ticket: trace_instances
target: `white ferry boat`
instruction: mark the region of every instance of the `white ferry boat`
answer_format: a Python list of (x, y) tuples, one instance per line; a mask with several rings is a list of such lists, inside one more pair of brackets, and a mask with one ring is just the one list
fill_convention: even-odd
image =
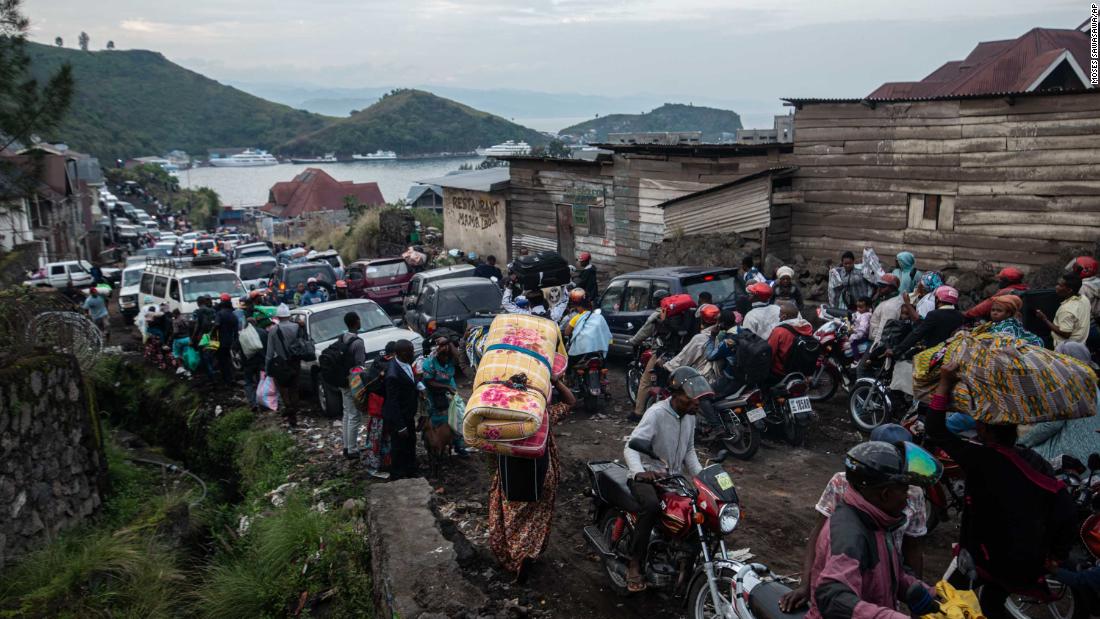
[(531, 150), (530, 145), (524, 141), (516, 142), (511, 139), (503, 143), (487, 148), (480, 148), (475, 151), (478, 155), (492, 157), (498, 156), (519, 155), (528, 155)]
[(277, 165), (279, 162), (274, 156), (265, 151), (261, 150), (247, 149), (240, 153), (226, 157), (212, 158), (209, 161), (210, 165), (217, 167), (251, 167)]
[(338, 159), (336, 157), (334, 152), (330, 152), (321, 157), (292, 158), (291, 162), (295, 164), (304, 164), (327, 163), (338, 163)]
[(389, 151), (377, 150), (377, 151), (365, 155), (355, 154), (351, 155), (353, 160), (396, 160), (397, 158), (396, 152), (391, 150)]

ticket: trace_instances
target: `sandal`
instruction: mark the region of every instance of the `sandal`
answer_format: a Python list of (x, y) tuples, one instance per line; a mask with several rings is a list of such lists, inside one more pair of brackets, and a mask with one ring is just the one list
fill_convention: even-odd
[(647, 586), (643, 575), (632, 576), (627, 575), (627, 590), (631, 593), (638, 593), (644, 591)]

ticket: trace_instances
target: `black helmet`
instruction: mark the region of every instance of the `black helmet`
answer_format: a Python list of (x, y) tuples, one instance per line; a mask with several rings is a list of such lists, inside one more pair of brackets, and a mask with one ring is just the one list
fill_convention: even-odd
[(910, 442), (897, 443), (893, 444), (881, 441), (868, 441), (855, 446), (846, 453), (845, 468), (850, 482), (868, 486), (874, 486), (897, 483), (901, 484), (927, 486), (936, 483), (942, 474), (942, 464), (924, 449)]
[(707, 395), (713, 395), (714, 392), (709, 383), (703, 375), (693, 368), (689, 366), (682, 366), (671, 373), (669, 384), (670, 391), (682, 391), (689, 397), (693, 399), (697, 399)]
[(654, 304), (659, 305), (662, 300), (667, 297), (671, 294), (669, 290), (665, 289), (659, 289), (653, 293), (652, 298)]

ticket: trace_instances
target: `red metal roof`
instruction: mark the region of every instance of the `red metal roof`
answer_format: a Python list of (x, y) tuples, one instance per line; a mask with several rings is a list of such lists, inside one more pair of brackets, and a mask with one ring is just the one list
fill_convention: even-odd
[(351, 181), (338, 181), (319, 168), (307, 168), (291, 181), (278, 182), (271, 188), (268, 202), (260, 209), (280, 218), (291, 219), (310, 212), (341, 210), (345, 208), (344, 200), (348, 196), (353, 196), (362, 204), (373, 206), (385, 205), (385, 201), (376, 182), (358, 183)]
[(1035, 28), (1015, 40), (980, 42), (964, 61), (949, 61), (919, 82), (893, 82), (885, 83), (869, 95), (868, 99), (895, 99), (926, 98), (1008, 92), (1023, 92), (1031, 90), (1038, 79), (1068, 56), (1073, 58), (1082, 70), (1089, 66), (1089, 34), (1076, 30)]

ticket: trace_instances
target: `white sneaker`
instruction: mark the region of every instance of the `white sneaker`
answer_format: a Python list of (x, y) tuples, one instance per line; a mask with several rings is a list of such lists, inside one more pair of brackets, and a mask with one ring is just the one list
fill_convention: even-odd
[(384, 480), (390, 478), (390, 473), (376, 470), (372, 469), (368, 469), (368, 474), (376, 478)]

